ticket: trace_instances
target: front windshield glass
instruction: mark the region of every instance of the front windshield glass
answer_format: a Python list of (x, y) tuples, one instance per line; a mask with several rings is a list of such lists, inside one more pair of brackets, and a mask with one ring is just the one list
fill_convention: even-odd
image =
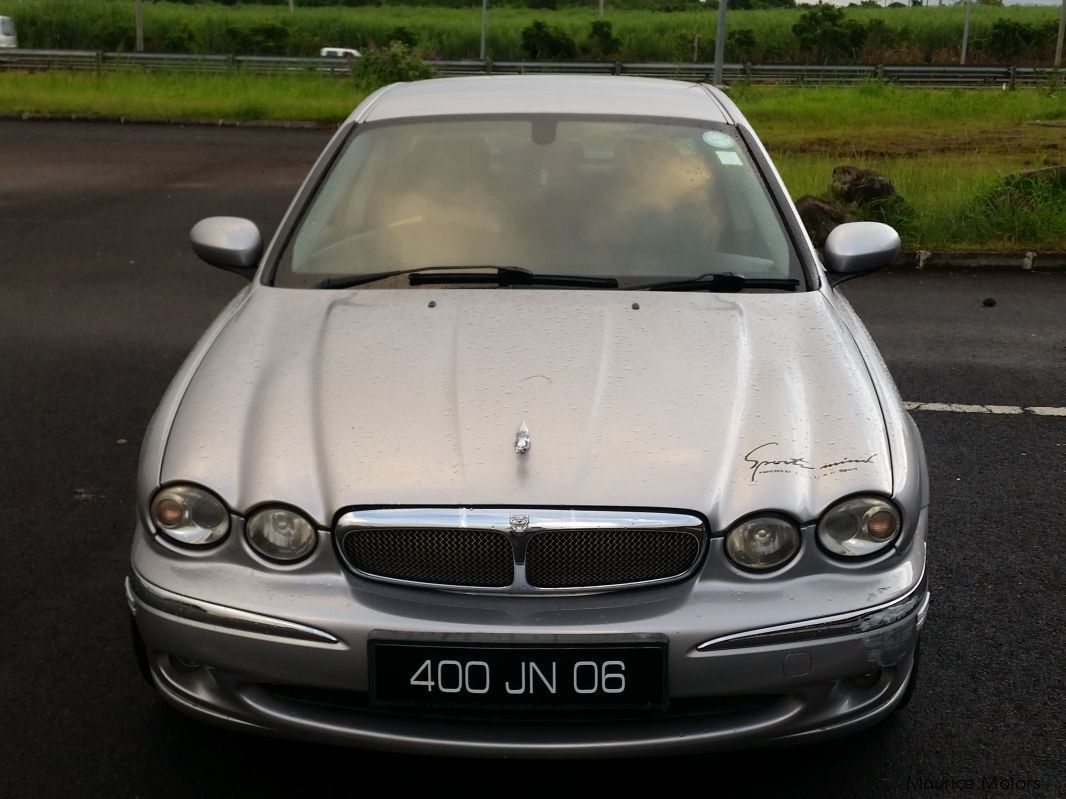
[[(432, 267), (515, 267), (539, 274), (614, 277), (622, 287), (724, 272), (755, 279), (797, 278), (803, 286), (802, 273), (776, 209), (741, 140), (729, 126), (663, 120), (600, 118), (496, 118), (428, 120), (363, 126), (348, 140), (290, 237), (274, 277), (275, 285), (297, 287), (343, 283), (345, 278)], [(367, 283), (368, 288), (407, 287), (406, 278)]]

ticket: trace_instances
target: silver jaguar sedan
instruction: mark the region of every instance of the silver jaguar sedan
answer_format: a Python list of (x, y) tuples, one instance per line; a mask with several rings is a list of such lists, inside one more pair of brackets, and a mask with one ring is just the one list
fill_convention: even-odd
[(918, 640), (929, 602), (925, 566), (928, 489), (922, 442), (870, 337), (836, 286), (890, 262), (900, 247), (896, 231), (876, 223), (842, 224), (816, 253), (762, 144), (734, 103), (710, 86), (641, 79), (522, 76), (447, 79), (389, 86), (366, 99), (337, 131), (267, 246), (252, 221), (227, 217), (206, 218), (192, 229), (192, 247), (204, 260), (250, 280), (196, 345), (162, 400), (144, 438), (138, 485), (139, 514), (126, 590), (137, 652), (146, 674), (169, 703), (199, 718), (250, 731), (373, 748), (442, 754), (546, 757), (649, 754), (811, 740), (867, 728), (906, 703), (914, 687)]

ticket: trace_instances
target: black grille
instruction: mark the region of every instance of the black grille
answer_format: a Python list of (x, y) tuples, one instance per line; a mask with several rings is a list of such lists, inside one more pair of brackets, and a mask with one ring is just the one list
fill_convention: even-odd
[(666, 579), (684, 574), (693, 566), (699, 553), (699, 540), (690, 533), (670, 530), (613, 529), (575, 529), (542, 533), (531, 538), (526, 553), (526, 577), (531, 586), (543, 588), (589, 587), (615, 585)]
[(370, 575), (417, 582), (462, 586), (503, 588), (511, 585), (514, 579), (514, 565), (513, 550), (506, 536), (486, 530), (441, 528), (425, 529), (370, 529), (351, 530), (344, 538), (342, 544), (343, 553), (353, 568)]

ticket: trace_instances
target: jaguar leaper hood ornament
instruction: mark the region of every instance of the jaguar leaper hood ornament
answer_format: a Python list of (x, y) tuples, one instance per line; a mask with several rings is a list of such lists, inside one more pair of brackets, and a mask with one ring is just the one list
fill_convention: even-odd
[(529, 452), (531, 444), (530, 433), (526, 422), (522, 421), (516, 433), (515, 440), (515, 450), (516, 454), (525, 454)]

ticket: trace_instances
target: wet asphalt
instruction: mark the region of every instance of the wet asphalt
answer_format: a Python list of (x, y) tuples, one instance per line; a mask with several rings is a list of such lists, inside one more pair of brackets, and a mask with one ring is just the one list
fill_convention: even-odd
[[(646, 776), (669, 790), (688, 786), (717, 795), (852, 797), (873, 796), (1062, 796), (1066, 790), (1064, 687), (1066, 417), (918, 412), (933, 477), (929, 567), (934, 600), (923, 638), (922, 673), (912, 705), (887, 723), (857, 737), (811, 747), (690, 757), (579, 763), (469, 762), (372, 753), (249, 737), (192, 722), (167, 709), (143, 683), (129, 650), (122, 582), (127, 567), (137, 450), (147, 422), (165, 386), (200, 333), (241, 285), (241, 279), (204, 266), (187, 249), (187, 231), (198, 218), (216, 214), (246, 216), (272, 230), (329, 133), (325, 132), (0, 121), (0, 498), (5, 512), (0, 538), (0, 797), (282, 795), (332, 783), (353, 794), (367, 789), (370, 773), (403, 789), (424, 785), (471, 791), (573, 792), (579, 775), (606, 789)], [(891, 272), (852, 282), (845, 291), (871, 330), (906, 400), (1032, 406), (1066, 406), (1066, 274), (1012, 272)], [(723, 790), (739, 779), (742, 790)]]

